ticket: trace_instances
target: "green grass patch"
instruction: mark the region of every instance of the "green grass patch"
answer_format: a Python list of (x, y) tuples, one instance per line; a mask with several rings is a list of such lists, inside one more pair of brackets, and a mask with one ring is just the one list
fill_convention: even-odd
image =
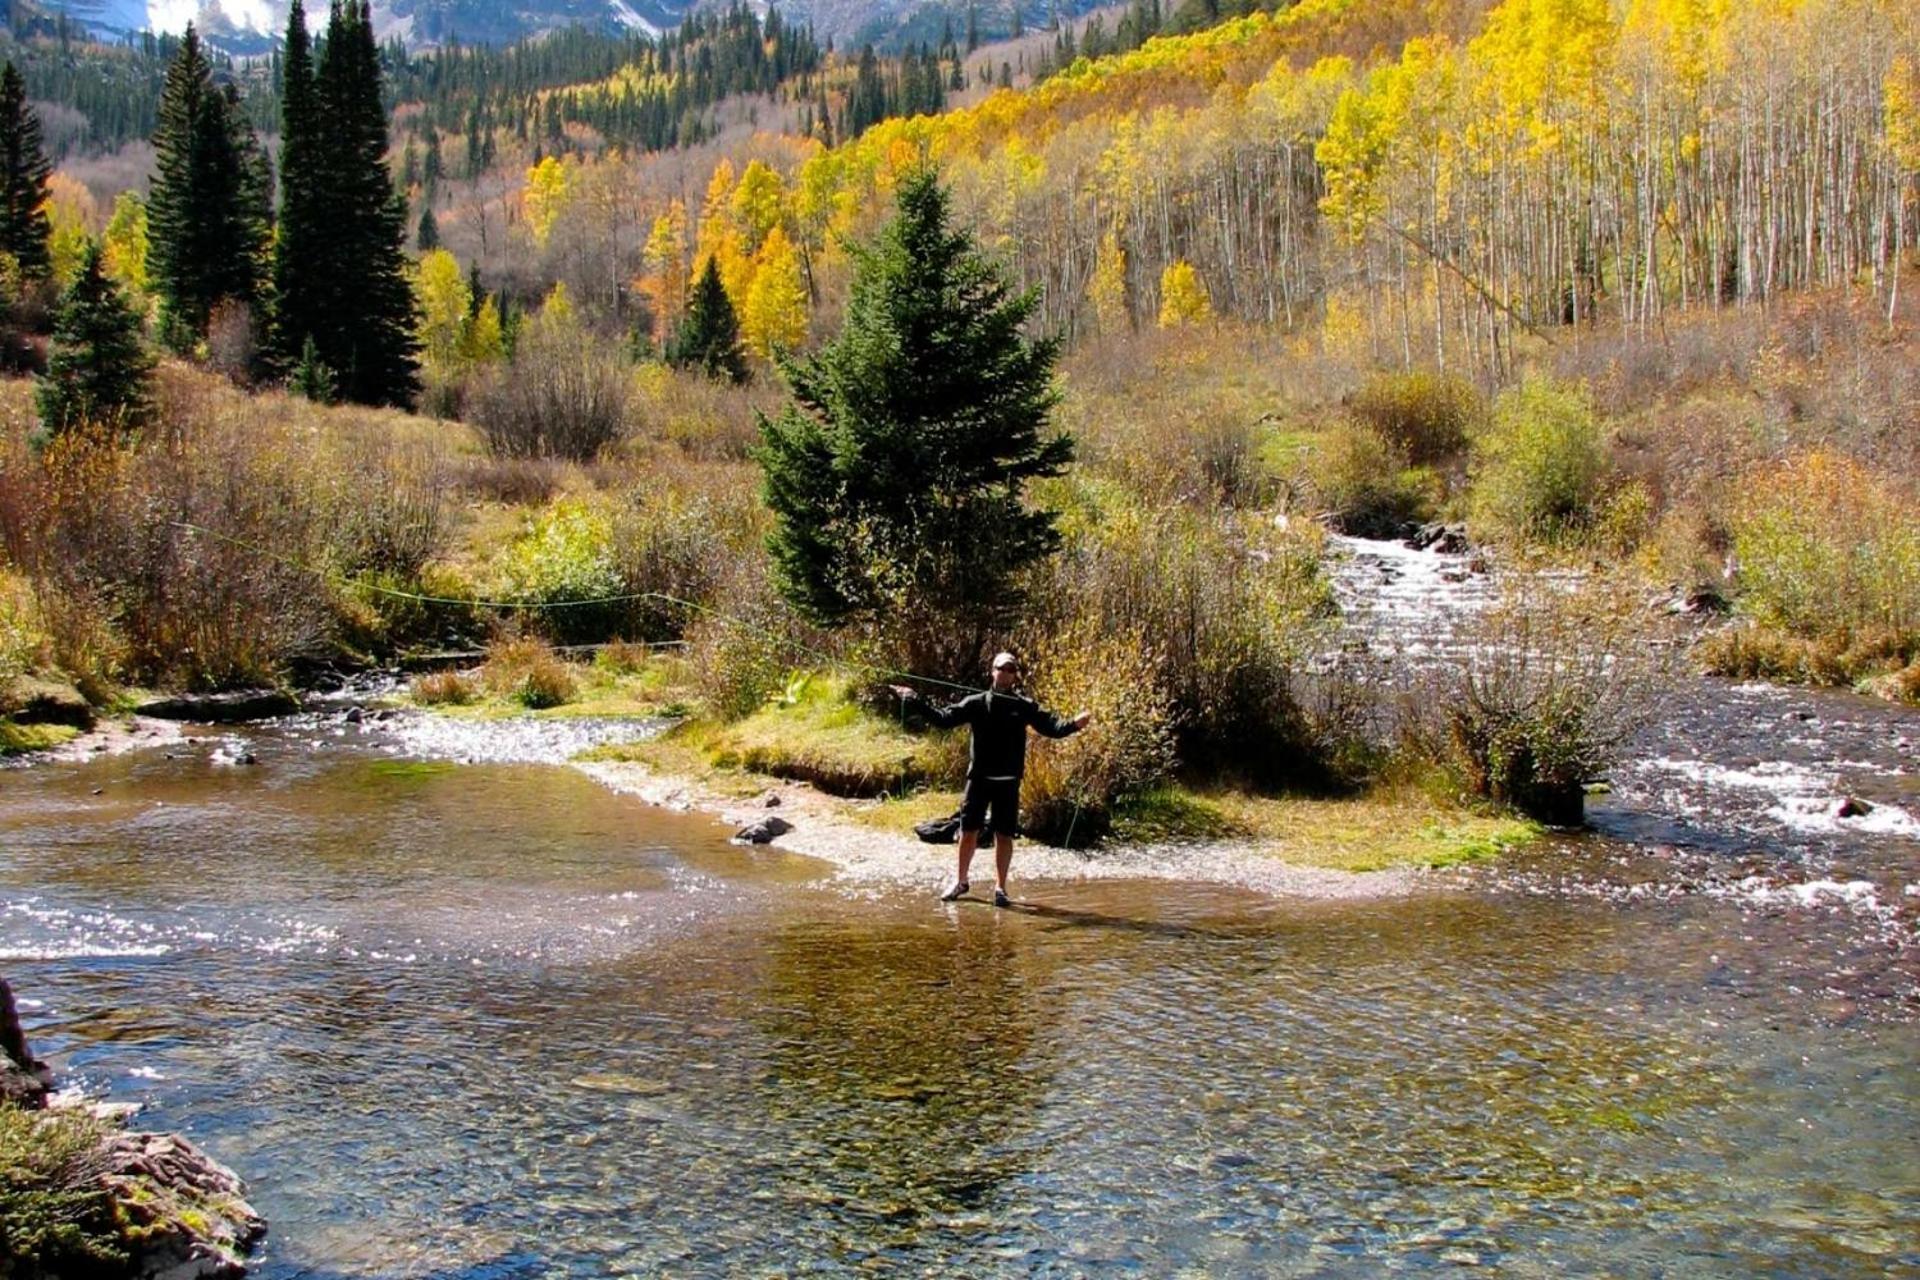
[(1494, 858), (1539, 836), (1542, 828), (1525, 820), (1447, 807), (1410, 788), (1383, 788), (1347, 797), (1262, 795), (1241, 791), (1164, 786), (1128, 800), (1115, 814), (1113, 837), (1130, 842), (1245, 838), (1263, 853), (1291, 864), (1352, 871), (1410, 867), (1443, 867)]
[(0, 718), (0, 757), (13, 756), (53, 748), (71, 741), (80, 735), (81, 730), (72, 726), (55, 724), (20, 724), (6, 718)]
[(707, 718), (688, 720), (652, 741), (595, 749), (582, 759), (640, 763), (662, 772), (713, 784), (722, 779), (774, 778), (807, 782), (830, 794), (853, 798), (869, 798), (906, 793), (931, 780), (957, 776), (966, 741), (962, 735), (917, 735), (850, 699), (846, 680), (816, 675), (796, 680), (783, 698), (738, 721), (720, 722)]
[[(1233, 790), (1206, 790), (1168, 784), (1129, 798), (1115, 808), (1110, 842), (1151, 843), (1209, 840), (1246, 840), (1251, 852), (1295, 865), (1359, 872), (1396, 868), (1439, 868), (1496, 858), (1539, 837), (1543, 828), (1525, 820), (1448, 807), (1411, 788), (1384, 788), (1350, 797), (1268, 796)], [(887, 799), (852, 815), (863, 823), (911, 839), (914, 824), (954, 812), (960, 800), (958, 791), (934, 788)]]
[(817, 676), (798, 679), (785, 696), (744, 719), (708, 730), (703, 741), (712, 764), (811, 783), (832, 795), (867, 797), (899, 793), (951, 772), (957, 759), (949, 739), (908, 733), (898, 722), (877, 714), (850, 699), (847, 683), (839, 678)]

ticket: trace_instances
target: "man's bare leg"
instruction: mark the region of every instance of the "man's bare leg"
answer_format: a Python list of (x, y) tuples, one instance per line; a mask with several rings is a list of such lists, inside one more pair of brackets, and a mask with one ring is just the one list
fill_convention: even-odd
[(996, 833), (994, 837), (997, 880), (997, 888), (1006, 893), (1014, 846), (1013, 838), (1007, 834)]
[(978, 843), (980, 831), (962, 831), (959, 840), (957, 854), (957, 883), (964, 884), (969, 883), (969, 871)]

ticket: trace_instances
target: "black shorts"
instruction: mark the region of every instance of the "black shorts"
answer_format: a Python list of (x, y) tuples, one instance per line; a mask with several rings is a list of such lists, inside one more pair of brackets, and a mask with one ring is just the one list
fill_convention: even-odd
[(962, 803), (961, 830), (965, 832), (989, 829), (997, 836), (1016, 837), (1018, 833), (1018, 809), (1020, 782), (1018, 778), (1005, 780), (967, 779)]

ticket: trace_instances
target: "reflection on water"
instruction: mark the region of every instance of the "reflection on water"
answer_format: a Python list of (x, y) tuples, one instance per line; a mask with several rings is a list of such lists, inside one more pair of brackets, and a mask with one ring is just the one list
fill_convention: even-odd
[(56, 1066), (95, 1088), (150, 1102), (152, 1124), (184, 1127), (246, 1173), (273, 1226), (265, 1275), (523, 1277), (894, 1270), (945, 1274), (1354, 1275), (1480, 1263), (1509, 1274), (1878, 1275), (1920, 1267), (1920, 1177), (1911, 1121), (1920, 1038), (1911, 1024), (1851, 1018), (1789, 992), (1805, 936), (1794, 921), (1745, 918), (1705, 895), (1636, 901), (1447, 892), (1366, 904), (1281, 901), (1157, 882), (1035, 885), (1027, 911), (843, 892), (811, 862), (727, 843), (712, 822), (645, 809), (566, 770), (503, 763), (456, 768), (342, 748), (318, 753), (269, 730), (250, 770), (155, 754), (0, 778), (0, 953)]

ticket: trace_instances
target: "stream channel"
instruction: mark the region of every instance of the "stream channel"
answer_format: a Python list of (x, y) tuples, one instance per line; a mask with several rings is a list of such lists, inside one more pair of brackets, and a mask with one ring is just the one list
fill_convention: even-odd
[[(408, 716), (348, 722), (343, 705), (143, 751), (0, 772), (0, 967), (21, 995), (30, 1038), (69, 1083), (145, 1107), (142, 1126), (182, 1129), (244, 1174), (272, 1229), (258, 1273), (271, 1278), (806, 1274), (1356, 1276), (1482, 1268), (1509, 1276), (1920, 1276), (1920, 992), (1913, 945), (1920, 890), (1920, 715), (1859, 697), (1690, 679), (1592, 808), (1592, 830), (1373, 898), (1280, 898), (1180, 880), (1176, 853), (1159, 876), (1021, 882), (1026, 910), (932, 902), (944, 856), (930, 853), (923, 883), (853, 882), (804, 857), (731, 845), (712, 819), (650, 808), (560, 763), (619, 724), (462, 726)], [(1377, 645), (1438, 645), (1486, 596), (1448, 557), (1350, 541), (1337, 571), (1351, 618)], [(1864, 819), (1832, 816), (1843, 794), (1872, 803)]]

